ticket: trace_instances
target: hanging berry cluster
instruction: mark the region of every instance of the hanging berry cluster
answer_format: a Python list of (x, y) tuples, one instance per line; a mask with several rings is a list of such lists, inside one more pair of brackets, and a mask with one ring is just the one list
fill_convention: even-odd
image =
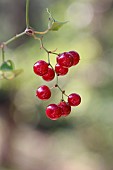
[[(60, 54), (55, 53), (47, 50), (43, 45), (42, 41), (41, 41), (43, 49), (47, 52), (48, 56), (48, 64), (46, 61), (42, 60), (37, 61), (34, 65), (33, 68), (35, 74), (42, 77), (45, 81), (50, 81), (54, 79), (56, 74), (56, 84), (53, 86), (61, 91), (62, 96), (61, 100), (59, 104), (51, 104), (47, 106), (46, 111), (46, 116), (52, 120), (56, 120), (62, 116), (68, 116), (71, 112), (71, 106), (78, 106), (81, 102), (81, 98), (79, 94), (75, 93), (73, 93), (68, 96), (65, 92), (66, 91), (62, 90), (60, 86), (59, 87), (58, 78), (59, 76), (63, 76), (67, 74), (70, 67), (77, 65), (79, 62), (80, 58), (79, 54), (75, 51), (64, 52)], [(51, 91), (49, 87), (45, 85), (41, 85), (36, 91), (36, 96), (41, 100), (48, 100), (51, 96)], [(56, 57), (56, 66), (55, 64), (54, 68), (50, 62), (50, 58), (49, 57), (50, 53), (58, 55)], [(64, 99), (64, 95), (68, 98), (66, 102)]]
[[(59, 54), (54, 51), (50, 51), (45, 48), (42, 41), (44, 35), (48, 33), (50, 31), (58, 31), (63, 25), (67, 23), (67, 21), (65, 22), (59, 22), (54, 19), (51, 14), (49, 10), (47, 9), (49, 16), (48, 26), (47, 30), (46, 30), (42, 32), (36, 31), (30, 26), (29, 21), (29, 6), (30, 0), (26, 0), (26, 26), (25, 31), (19, 34), (17, 34), (13, 37), (5, 42), (0, 43), (0, 46), (2, 54), (2, 63), (0, 66), (0, 79), (12, 79), (19, 75), (22, 71), (21, 69), (15, 69), (14, 61), (10, 60), (6, 60), (5, 57), (5, 51), (6, 46), (17, 39), (25, 35), (30, 36), (37, 40), (39, 40), (42, 50), (43, 49), (47, 52), (48, 58), (48, 62), (41, 60), (38, 61), (34, 64), (33, 69), (35, 74), (42, 77), (43, 80), (48, 81), (46, 82), (53, 80), (56, 76), (56, 83), (54, 87), (59, 89), (62, 95), (61, 100), (58, 104), (51, 104), (47, 106), (46, 111), (46, 116), (52, 120), (56, 120), (62, 116), (67, 116), (70, 114), (71, 110), (71, 106), (78, 106), (81, 102), (81, 98), (78, 94), (74, 93), (67, 95), (64, 90), (60, 87), (58, 80), (58, 77), (66, 75), (68, 72), (70, 67), (77, 65), (79, 62), (80, 58), (79, 54), (75, 51), (64, 52)], [(45, 85), (41, 85), (36, 91), (36, 95), (39, 99), (44, 100), (48, 100), (51, 96), (51, 91), (49, 87)], [(53, 67), (50, 61), (50, 55), (55, 53), (56, 57), (56, 65)], [(64, 95), (67, 96), (67, 101), (64, 100)]]

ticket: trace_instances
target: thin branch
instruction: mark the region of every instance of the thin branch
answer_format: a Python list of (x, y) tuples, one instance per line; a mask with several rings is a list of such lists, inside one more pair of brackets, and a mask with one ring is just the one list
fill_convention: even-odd
[(16, 35), (7, 41), (2, 44), (7, 45), (17, 39), (26, 34), (25, 31), (21, 33)]
[(48, 29), (42, 32), (35, 31), (35, 35), (36, 34), (44, 35), (45, 34), (50, 30)]
[(26, 0), (26, 28), (29, 28), (29, 6), (30, 0)]
[(5, 59), (5, 55), (4, 46), (3, 44), (2, 51), (2, 60), (4, 63)]

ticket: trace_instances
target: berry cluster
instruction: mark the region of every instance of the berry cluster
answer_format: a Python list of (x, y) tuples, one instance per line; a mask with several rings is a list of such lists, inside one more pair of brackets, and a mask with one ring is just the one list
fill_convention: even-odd
[(55, 67), (55, 70), (58, 75), (62, 76), (68, 73), (68, 70), (70, 67), (75, 65), (78, 64), (78, 63), (80, 59), (79, 54), (78, 53), (74, 51), (69, 51), (71, 52), (65, 52), (57, 56), (57, 63)]
[[(56, 84), (53, 86), (59, 89), (62, 95), (62, 96), (61, 100), (59, 104), (50, 104), (46, 109), (46, 113), (47, 117), (53, 120), (57, 120), (60, 117), (69, 115), (71, 111), (71, 106), (78, 106), (81, 102), (81, 98), (78, 94), (74, 93), (67, 95), (64, 90), (61, 89), (58, 82), (58, 77), (66, 75), (68, 72), (70, 67), (73, 66), (77, 65), (79, 62), (80, 58), (79, 54), (75, 51), (64, 52), (60, 54), (55, 53), (56, 50), (52, 51), (49, 51), (43, 46), (42, 39), (45, 34), (51, 31), (58, 31), (63, 25), (67, 23), (67, 21), (63, 22), (59, 22), (55, 20), (51, 14), (51, 13), (47, 8), (47, 13), (49, 14), (48, 27), (45, 31), (40, 32), (31, 27), (29, 21), (29, 6), (30, 0), (26, 0), (26, 27), (25, 31), (15, 35), (15, 36), (4, 42), (0, 43), (0, 47), (2, 54), (2, 63), (0, 66), (0, 79), (11, 79), (15, 77), (21, 73), (22, 71), (21, 69), (17, 70), (14, 69), (14, 63), (10, 60), (5, 60), (5, 48), (8, 44), (21, 37), (24, 35), (27, 35), (32, 37), (40, 42), (41, 48), (45, 50), (47, 52), (48, 58), (48, 62), (41, 60), (38, 61), (34, 64), (33, 69), (35, 74), (42, 77), (42, 79), (48, 82), (49, 81), (53, 80), (56, 74)], [(48, 100), (51, 96), (51, 91), (49, 87), (45, 85), (41, 85), (36, 91), (36, 95), (39, 99), (44, 100)], [(55, 67), (51, 66), (49, 55), (53, 54), (57, 55), (56, 59), (56, 63)], [(67, 101), (64, 100), (64, 95), (68, 97)]]
[[(42, 77), (45, 81), (50, 81), (54, 79), (56, 73), (57, 79), (58, 80), (58, 76), (63, 76), (67, 74), (70, 67), (73, 66), (77, 65), (79, 62), (80, 58), (79, 54), (75, 51), (68, 51), (70, 52), (66, 52), (59, 54), (57, 54), (55, 69), (48, 61), (48, 63), (43, 60), (40, 60), (38, 61), (34, 64), (33, 69), (35, 74)], [(54, 120), (56, 120), (62, 116), (66, 116), (70, 114), (71, 110), (71, 106), (78, 106), (81, 102), (81, 98), (78, 94), (74, 93), (70, 94), (69, 96), (64, 93), (66, 92), (62, 90), (58, 84), (58, 81), (54, 87), (58, 87), (62, 94), (62, 98), (60, 103), (58, 104), (51, 104), (47, 106), (46, 111), (46, 116), (51, 119)], [(44, 100), (48, 100), (51, 96), (51, 91), (49, 87), (45, 85), (41, 85), (36, 91), (36, 95), (39, 99)], [(67, 96), (68, 98), (68, 100), (66, 101), (64, 100), (63, 95)], [(51, 53), (53, 52), (47, 51), (49, 57), (49, 53)], [(52, 54), (56, 54), (57, 53), (54, 53)]]

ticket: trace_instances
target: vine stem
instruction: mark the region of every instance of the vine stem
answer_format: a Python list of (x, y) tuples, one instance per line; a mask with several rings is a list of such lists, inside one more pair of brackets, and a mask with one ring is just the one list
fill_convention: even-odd
[(4, 44), (2, 47), (2, 60), (4, 63), (5, 59), (5, 55), (4, 52), (5, 54), (4, 48)]
[[(4, 49), (6, 45), (10, 44), (10, 43), (19, 38), (26, 34), (27, 35), (28, 35), (26, 30), (29, 29), (30, 25), (29, 27), (29, 8), (30, 0), (26, 0), (26, 28), (24, 32), (17, 34), (8, 40), (4, 42), (3, 41), (0, 45), (1, 50), (2, 48), (2, 59), (4, 63), (5, 59), (5, 49)], [(43, 32), (33, 31), (32, 29), (30, 30), (34, 32), (33, 33), (33, 35), (31, 35), (35, 38), (38, 39), (38, 37), (36, 38), (36, 36), (34, 34), (45, 34), (50, 30), (47, 30)], [(48, 55), (49, 53), (50, 52), (46, 51), (46, 48), (45, 51), (48, 52)]]
[(30, 0), (26, 0), (26, 28), (29, 28), (29, 8)]
[(42, 32), (35, 31), (35, 35), (36, 34), (44, 35), (45, 34), (50, 30), (48, 29)]
[[(26, 31), (28, 28), (29, 30), (29, 8), (30, 0), (26, 0), (26, 30), (23, 32), (14, 36), (5, 42), (1, 43), (4, 45), (2, 46), (5, 46), (17, 39), (26, 34), (27, 34)], [(45, 34), (50, 30), (47, 30), (43, 32), (34, 31), (34, 35), (35, 33), (38, 34)], [(3, 51), (3, 48), (2, 49)]]
[(21, 33), (16, 35), (7, 41), (2, 43), (5, 45), (7, 45), (17, 39), (26, 34), (26, 32), (25, 31)]

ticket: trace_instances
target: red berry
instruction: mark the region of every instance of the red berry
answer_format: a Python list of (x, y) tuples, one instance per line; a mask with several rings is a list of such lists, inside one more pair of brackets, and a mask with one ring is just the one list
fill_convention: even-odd
[(47, 106), (46, 111), (46, 116), (51, 119), (53, 120), (57, 120), (60, 116), (61, 118), (62, 111), (60, 107), (59, 107), (55, 104), (49, 104), (51, 105)]
[(51, 96), (51, 92), (48, 86), (44, 85), (42, 86), (40, 86), (36, 91), (36, 95), (39, 99), (44, 100), (46, 100), (50, 98)]
[(55, 70), (58, 75), (62, 76), (67, 74), (68, 72), (68, 68), (64, 67), (60, 66), (62, 65), (56, 64), (55, 66)]
[(78, 94), (74, 93), (70, 94), (68, 97), (68, 101), (69, 105), (74, 106), (78, 106), (81, 102), (81, 98)]
[(69, 52), (73, 57), (73, 66), (78, 64), (80, 59), (80, 58), (79, 54), (75, 51), (69, 51)]
[(62, 66), (65, 67), (69, 68), (70, 67), (73, 65), (73, 57), (70, 53), (66, 52), (63, 53), (58, 56), (57, 57), (57, 63)]
[(66, 116), (70, 114), (71, 110), (71, 107), (68, 102), (63, 101), (58, 104), (58, 105), (62, 110), (62, 116)]
[(46, 81), (50, 81), (54, 79), (55, 75), (55, 73), (53, 69), (52, 68), (48, 68), (48, 72), (44, 75), (41, 77)]
[(40, 75), (38, 76), (42, 76), (48, 72), (48, 63), (44, 62), (46, 61), (40, 60), (36, 62), (33, 67), (35, 74)]

